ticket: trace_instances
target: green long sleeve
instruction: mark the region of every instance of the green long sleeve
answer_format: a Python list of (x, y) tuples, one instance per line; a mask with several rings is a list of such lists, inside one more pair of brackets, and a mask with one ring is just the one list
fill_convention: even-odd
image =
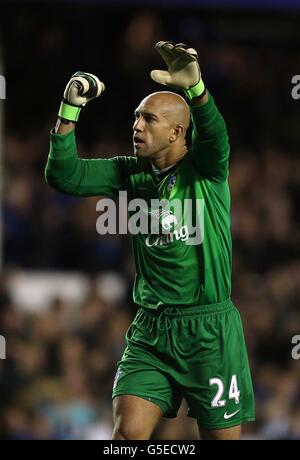
[(120, 190), (125, 190), (127, 187), (128, 173), (128, 166), (136, 159), (132, 157), (120, 156), (110, 159), (81, 159), (78, 157), (75, 137), (75, 131), (65, 134), (56, 134), (51, 131), (50, 150), (47, 163), (45, 170), (45, 176), (47, 183), (57, 190), (69, 194), (81, 196), (85, 196), (102, 195), (113, 196)]
[(204, 106), (192, 106), (191, 110), (193, 126), (192, 145), (191, 154), (201, 175), (209, 179), (217, 182), (221, 182), (227, 179), (229, 163), (229, 151), (230, 151), (225, 121), (215, 105), (213, 97), (209, 94), (209, 100)]

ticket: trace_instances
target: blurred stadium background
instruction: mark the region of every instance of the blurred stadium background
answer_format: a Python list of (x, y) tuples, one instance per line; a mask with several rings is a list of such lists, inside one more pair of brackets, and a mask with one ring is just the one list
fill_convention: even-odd
[[(73, 71), (84, 70), (99, 75), (108, 88), (102, 97), (82, 112), (77, 132), (79, 150), (84, 157), (106, 157), (132, 153), (131, 140), (132, 112), (146, 94), (160, 89), (149, 79), (149, 70), (163, 66), (152, 45), (159, 39), (187, 42), (198, 50), (204, 78), (227, 122), (232, 147), (231, 168), (233, 258), (233, 298), (242, 315), (255, 387), (257, 421), (244, 427), (244, 439), (300, 439), (300, 362), (291, 358), (291, 336), (300, 333), (300, 266), (299, 255), (300, 147), (299, 126), (300, 102), (291, 98), (291, 77), (300, 73), (300, 2), (177, 1), (173, 2), (100, 2), (90, 2), (31, 3), (15, 2), (1, 6), (0, 39), (2, 53), (1, 72), (6, 78), (6, 101), (0, 100), (4, 123), (2, 127), (2, 268), (0, 282), (0, 332), (6, 339), (6, 360), (0, 360), (0, 435), (2, 439), (110, 439), (112, 426), (110, 394), (116, 366), (124, 346), (124, 334), (135, 312), (131, 296), (134, 268), (130, 242), (127, 236), (100, 237), (95, 231), (97, 198), (78, 199), (60, 194), (45, 184), (43, 173), (49, 147), (49, 130), (54, 126), (63, 89)], [(154, 434), (155, 439), (197, 439), (195, 420), (185, 418), (183, 405), (177, 420), (163, 421)]]

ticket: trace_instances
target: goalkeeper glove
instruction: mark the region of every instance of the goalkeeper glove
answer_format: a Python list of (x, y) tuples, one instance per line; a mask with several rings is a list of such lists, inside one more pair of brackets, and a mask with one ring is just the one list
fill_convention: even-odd
[(75, 122), (77, 121), (82, 107), (86, 105), (87, 102), (94, 98), (99, 96), (105, 89), (105, 85), (95, 75), (79, 71), (72, 76), (65, 89), (62, 103), (61, 103), (58, 116), (63, 119)]
[(205, 94), (205, 86), (201, 77), (201, 73), (198, 61), (198, 56), (196, 50), (192, 48), (187, 48), (187, 46), (181, 43), (175, 44), (169, 41), (159, 41), (155, 46), (157, 50), (162, 57), (168, 67), (168, 71), (160, 70), (153, 70), (151, 73), (151, 78), (158, 83), (183, 90), (190, 99), (201, 96)]

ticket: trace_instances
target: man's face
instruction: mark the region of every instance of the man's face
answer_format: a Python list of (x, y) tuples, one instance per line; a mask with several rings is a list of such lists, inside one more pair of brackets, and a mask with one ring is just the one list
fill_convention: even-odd
[(150, 159), (154, 159), (167, 150), (170, 144), (170, 137), (174, 131), (171, 121), (168, 118), (168, 113), (160, 103), (158, 98), (149, 97), (143, 100), (135, 111), (135, 121), (133, 127), (133, 138), (134, 152), (136, 156)]

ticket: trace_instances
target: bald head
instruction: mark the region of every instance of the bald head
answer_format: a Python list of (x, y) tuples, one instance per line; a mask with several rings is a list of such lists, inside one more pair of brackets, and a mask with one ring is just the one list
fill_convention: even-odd
[(135, 121), (133, 127), (133, 141), (135, 154), (140, 157), (147, 158), (151, 160), (153, 164), (162, 167), (173, 164), (185, 155), (187, 151), (186, 142), (186, 132), (189, 126), (190, 120), (190, 113), (188, 105), (183, 98), (175, 93), (166, 91), (164, 92), (157, 92), (149, 95), (143, 99), (135, 111)]
[(189, 127), (190, 121), (190, 111), (188, 106), (184, 98), (177, 94), (172, 92), (164, 91), (160, 92), (153, 93), (144, 98), (141, 104), (150, 103), (153, 108), (153, 111), (167, 119), (171, 124), (183, 126), (186, 131)]

